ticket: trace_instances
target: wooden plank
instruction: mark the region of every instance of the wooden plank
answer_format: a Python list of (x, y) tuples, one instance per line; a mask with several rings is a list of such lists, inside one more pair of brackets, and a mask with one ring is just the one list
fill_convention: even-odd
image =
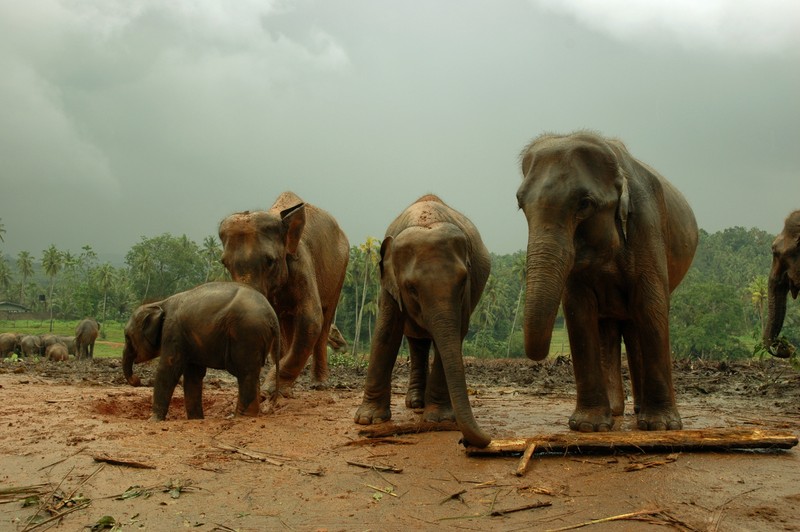
[(727, 428), (666, 431), (643, 431), (586, 433), (576, 432), (545, 434), (527, 438), (492, 440), (486, 448), (466, 447), (467, 456), (500, 455), (519, 454), (524, 452), (530, 445), (535, 444), (535, 454), (607, 454), (617, 452), (658, 452), (753, 449), (790, 449), (798, 444), (798, 438), (794, 433), (786, 431), (738, 428)]

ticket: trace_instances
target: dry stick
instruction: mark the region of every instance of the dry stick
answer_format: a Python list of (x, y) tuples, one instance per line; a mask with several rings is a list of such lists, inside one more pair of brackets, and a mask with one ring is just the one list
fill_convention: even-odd
[(52, 467), (88, 449), (88, 446), (85, 446), (70, 455), (48, 465), (43, 466), (36, 471), (39, 471)]
[(426, 432), (445, 431), (459, 431), (457, 423), (449, 421), (442, 422), (421, 422), (397, 424), (387, 423), (370, 426), (359, 431), (359, 434), (369, 438), (379, 438), (387, 436), (394, 436), (408, 434), (414, 434)]
[(74, 495), (77, 491), (79, 489), (95, 475), (106, 466), (102, 463), (96, 470), (89, 475), (75, 488), (72, 491), (63, 501), (67, 501), (71, 500)]
[(270, 464), (270, 465), (281, 466), (284, 464), (282, 463), (271, 459), (259, 453), (252, 452), (241, 448), (217, 442), (215, 446), (220, 449), (241, 454), (248, 457)]
[(552, 506), (552, 503), (547, 501), (537, 501), (537, 502), (525, 505), (518, 507), (505, 510), (497, 510), (493, 511), (488, 515), (495, 517), (517, 512), (546, 507)]
[(517, 477), (521, 477), (524, 475), (527, 468), (530, 460), (534, 452), (536, 447), (536, 443), (530, 443), (525, 450), (518, 464), (517, 469), (515, 473)]
[(591, 525), (622, 520), (632, 519), (640, 516), (653, 515), (660, 513), (660, 510), (641, 510), (641, 511), (618, 515), (610, 517), (592, 520), (574, 525), (549, 530), (546, 532), (558, 532), (576, 529)]
[(372, 485), (368, 484), (364, 484), (368, 487), (372, 489), (382, 493), (387, 494), (394, 497), (398, 497), (398, 495), (392, 491)]
[(461, 499), (461, 495), (467, 492), (466, 488), (461, 490), (448, 496), (441, 500), (439, 504), (441, 505), (451, 500), (459, 500)]
[[(51, 499), (55, 493), (60, 487), (66, 479), (69, 474), (73, 471), (75, 466), (72, 466), (58, 484), (53, 490), (48, 497), (42, 500), (35, 514), (29, 519), (28, 524), (23, 530), (22, 532), (26, 532), (32, 529), (30, 526), (32, 522), (39, 514), (44, 508), (47, 500)], [(36, 525), (37, 528), (40, 525)]]
[(32, 527), (27, 527), (22, 531), (25, 532), (32, 530), (56, 520), (60, 519), (66, 515), (71, 513), (85, 508), (90, 505), (91, 501), (87, 501), (83, 503), (75, 506), (57, 514), (41, 522), (36, 524)]
[(351, 461), (346, 461), (347, 464), (362, 468), (371, 469), (382, 472), (402, 473), (403, 469), (392, 466), (385, 466), (369, 464), (362, 463)]
[(115, 458), (109, 456), (97, 455), (92, 455), (93, 459), (98, 462), (104, 462), (112, 465), (123, 466), (142, 469), (156, 469), (156, 466), (130, 460), (126, 460)]

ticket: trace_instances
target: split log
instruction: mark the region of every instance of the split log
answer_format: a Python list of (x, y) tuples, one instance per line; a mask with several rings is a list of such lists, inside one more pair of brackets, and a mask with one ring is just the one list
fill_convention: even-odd
[(535, 444), (535, 454), (555, 453), (560, 454), (608, 454), (618, 452), (645, 452), (706, 451), (728, 451), (750, 449), (788, 449), (798, 444), (798, 438), (792, 432), (741, 428), (716, 428), (691, 430), (611, 432), (589, 433), (574, 432), (539, 435), (529, 438), (492, 440), (486, 448), (466, 447), (467, 456), (498, 455), (516, 455), (524, 452), (531, 444)]

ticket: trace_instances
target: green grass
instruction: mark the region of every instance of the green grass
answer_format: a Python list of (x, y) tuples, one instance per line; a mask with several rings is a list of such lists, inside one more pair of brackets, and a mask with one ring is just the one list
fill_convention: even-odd
[[(75, 329), (80, 320), (54, 320), (51, 332), (49, 320), (0, 320), (0, 332), (13, 332), (38, 335), (51, 333), (66, 336), (74, 336)], [(102, 325), (100, 336), (94, 347), (94, 357), (98, 358), (113, 357), (120, 357), (122, 353), (122, 348), (120, 344), (124, 343), (124, 329), (125, 323), (109, 321)]]

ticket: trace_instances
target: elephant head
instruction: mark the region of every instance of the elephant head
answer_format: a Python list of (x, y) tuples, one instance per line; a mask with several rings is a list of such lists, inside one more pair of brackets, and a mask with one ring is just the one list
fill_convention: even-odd
[(441, 359), (449, 395), (457, 422), (466, 442), (483, 448), (492, 439), (477, 426), (468, 399), (463, 362), (462, 343), (468, 331), (469, 318), (481, 294), (482, 285), (474, 291), (471, 273), (470, 245), (462, 230), (450, 223), (437, 223), (427, 227), (409, 227), (394, 237), (387, 236), (381, 246), (381, 284), (406, 316), (405, 330), (407, 335), (431, 338)]
[(278, 215), (264, 211), (249, 211), (232, 214), (222, 221), (219, 228), (219, 236), (224, 248), (222, 261), (234, 280), (251, 286), (269, 298), (286, 284), (289, 276), (287, 261), (296, 255), (298, 247), (306, 222), (305, 204), (301, 203), (281, 211)]
[(773, 260), (768, 283), (768, 314), (763, 333), (763, 345), (772, 355), (782, 358), (788, 358), (791, 353), (791, 349), (777, 340), (784, 322), (787, 300), (787, 293), (791, 292), (793, 298), (796, 299), (800, 290), (800, 210), (793, 212), (786, 218), (783, 231), (777, 236), (772, 245)]
[(627, 221), (631, 206), (623, 146), (605, 141), (595, 135), (574, 135), (569, 138), (546, 134), (534, 140), (521, 154), (523, 181), (517, 192), (517, 201), (528, 222), (524, 343), (527, 356), (534, 360), (542, 360), (548, 355), (553, 327), (569, 274), (583, 267), (582, 261), (587, 254), (612, 256), (624, 244), (627, 237)]
[(139, 386), (141, 382), (139, 377), (133, 374), (133, 364), (145, 362), (159, 356), (161, 349), (161, 336), (165, 313), (160, 302), (140, 306), (133, 314), (126, 325), (124, 332), (125, 338), (125, 344), (123, 352), (123, 373), (128, 383), (133, 386)]

